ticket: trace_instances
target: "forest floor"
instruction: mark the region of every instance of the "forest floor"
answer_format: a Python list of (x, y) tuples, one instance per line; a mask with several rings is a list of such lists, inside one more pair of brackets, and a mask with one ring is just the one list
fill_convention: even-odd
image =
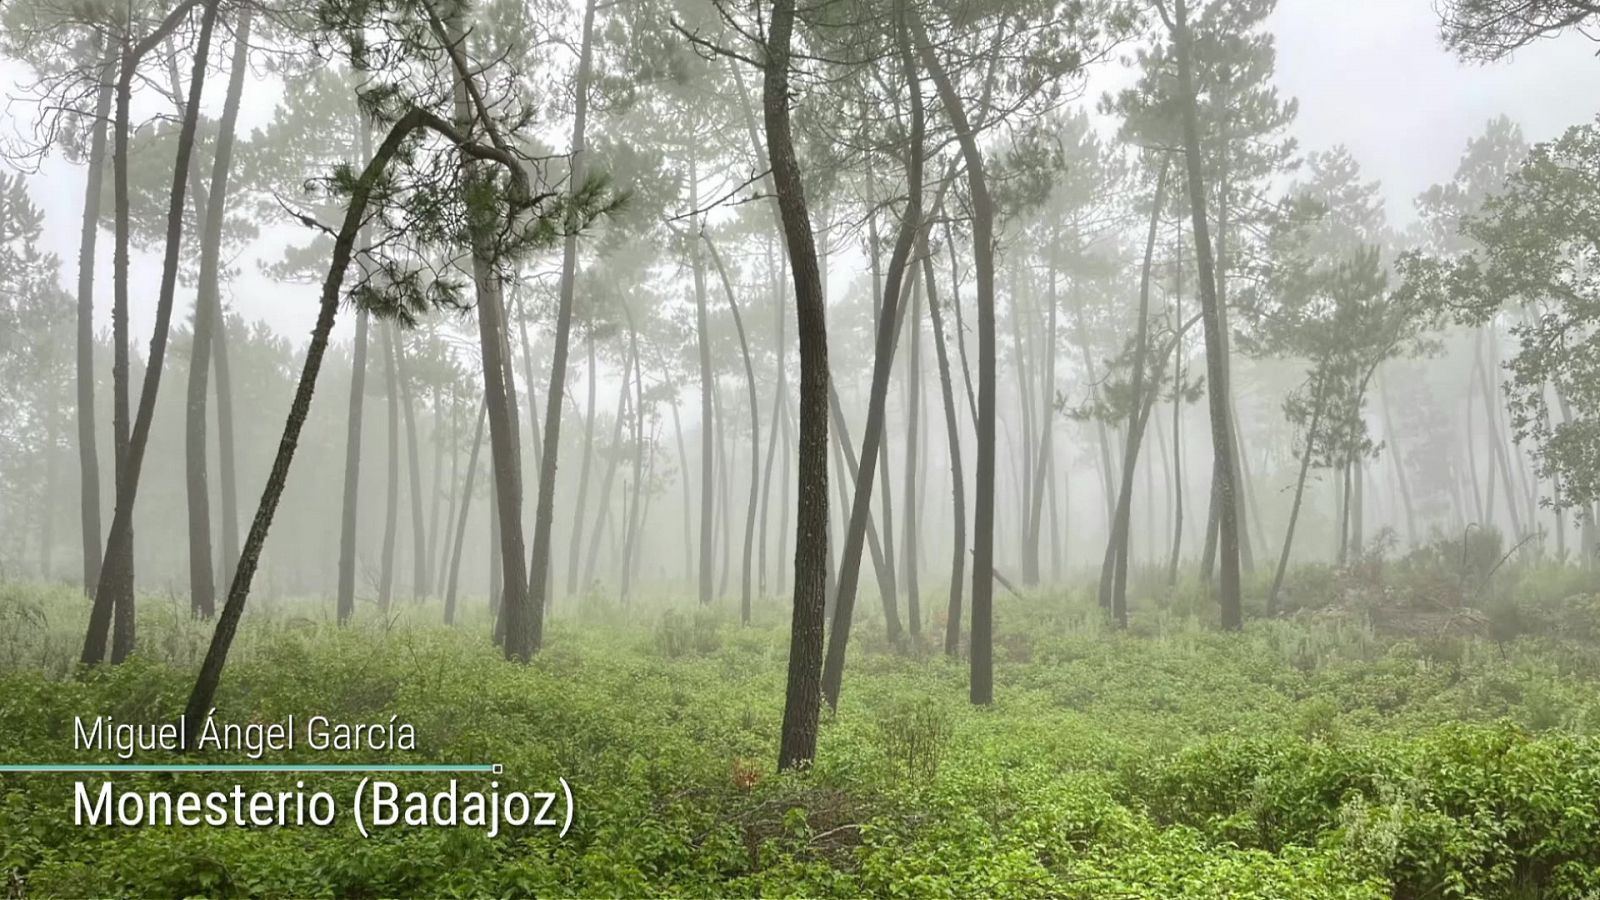
[[(348, 722), (411, 722), (418, 749), (346, 755), (342, 762), (501, 762), (503, 789), (550, 790), (562, 776), (574, 790), (575, 820), (564, 838), (552, 828), (377, 828), (363, 838), (347, 812), (355, 775), (119, 775), (119, 791), (248, 789), (330, 791), (342, 809), (332, 827), (93, 827), (73, 825), (73, 776), (0, 774), (0, 880), (9, 896), (390, 895), (1185, 897), (1600, 897), (1600, 615), (1592, 594), (1567, 594), (1574, 577), (1531, 574), (1508, 587), (1536, 600), (1470, 619), (1485, 626), (1404, 638), (1351, 611), (1350, 595), (1224, 636), (1181, 598), (1137, 608), (1129, 634), (1109, 634), (1084, 591), (1002, 598), (997, 611), (997, 703), (986, 709), (967, 704), (965, 663), (943, 657), (935, 634), (894, 650), (871, 614), (859, 622), (837, 715), (824, 712), (815, 767), (800, 776), (774, 773), (788, 641), (780, 602), (762, 603), (757, 625), (742, 628), (723, 611), (655, 606), (624, 611), (602, 598), (574, 601), (553, 620), (543, 652), (527, 667), (502, 662), (481, 618), (452, 630), (435, 624), (436, 603), (333, 628), (321, 602), (266, 604), (248, 617), (218, 697), (219, 718), (266, 722), (320, 714)], [(108, 761), (107, 754), (72, 750), (72, 716), (108, 714), (123, 722), (174, 720), (181, 711), (208, 634), (166, 598), (149, 597), (141, 621), (141, 654), (126, 665), (72, 676), (83, 601), (69, 589), (0, 584), (0, 763)], [(490, 776), (403, 775), (402, 789), (487, 788)], [(327, 762), (327, 753), (268, 753), (266, 762)]]

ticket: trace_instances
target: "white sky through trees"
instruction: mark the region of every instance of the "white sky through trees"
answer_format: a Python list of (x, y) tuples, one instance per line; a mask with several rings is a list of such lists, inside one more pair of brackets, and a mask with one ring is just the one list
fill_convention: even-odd
[[(1269, 23), (1277, 38), (1278, 58), (1274, 81), (1283, 96), (1300, 100), (1299, 116), (1292, 129), (1304, 152), (1324, 150), (1343, 142), (1359, 162), (1365, 178), (1381, 180), (1390, 223), (1401, 228), (1415, 219), (1411, 200), (1424, 189), (1449, 178), (1468, 140), (1480, 134), (1489, 119), (1504, 113), (1521, 125), (1529, 142), (1545, 140), (1600, 113), (1600, 45), (1574, 32), (1527, 47), (1507, 62), (1486, 66), (1460, 63), (1445, 51), (1438, 37), (1438, 17), (1430, 0), (1282, 0)], [(240, 275), (224, 287), (225, 302), (248, 321), (262, 320), (297, 344), (303, 344), (316, 314), (315, 285), (274, 285), (258, 273), (254, 258), (232, 261)], [(30, 190), (46, 215), (43, 248), (62, 258), (61, 283), (70, 290), (75, 282), (84, 170), (53, 155), (29, 179)], [(160, 256), (135, 250), (131, 275), (131, 328), (141, 346), (151, 328)], [(31, 127), (34, 111), (20, 87), (28, 72), (16, 62), (0, 57), (0, 78), (7, 84), (3, 131), (9, 139)], [(266, 123), (279, 93), (274, 85), (258, 81), (248, 85), (239, 125), (241, 136)], [(1092, 76), (1081, 102), (1092, 105), (1103, 90), (1126, 77), (1118, 62), (1107, 62)], [(267, 259), (278, 252), (276, 236), (300, 239), (296, 231), (267, 227), (250, 252)], [(111, 267), (109, 242), (102, 242), (97, 283), (110, 286)], [(109, 327), (109, 304), (97, 304), (98, 327)], [(348, 339), (349, 320), (336, 331), (336, 339)], [(207, 107), (220, 91), (220, 82), (207, 92)]]

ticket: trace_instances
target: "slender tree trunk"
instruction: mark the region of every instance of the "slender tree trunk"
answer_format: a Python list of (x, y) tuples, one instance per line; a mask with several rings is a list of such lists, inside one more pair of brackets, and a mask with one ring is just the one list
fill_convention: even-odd
[(1188, 26), (1186, 0), (1175, 0), (1174, 38), (1179, 74), (1179, 87), (1193, 233), (1198, 261), (1200, 290), (1207, 355), (1208, 391), (1215, 457), (1214, 475), (1219, 501), (1219, 533), (1221, 556), (1220, 604), (1222, 625), (1225, 630), (1242, 630), (1242, 609), (1240, 593), (1240, 554), (1236, 499), (1233, 481), (1233, 446), (1224, 359), (1225, 349), (1206, 210), (1205, 190)]
[[(543, 444), (528, 584), (531, 597), (528, 605), (531, 618), (529, 650), (536, 653), (542, 643), (544, 609), (548, 602), (547, 583), (550, 579), (550, 549), (555, 485), (560, 433), (560, 407), (565, 388), (573, 307), (577, 249), (575, 228), (569, 228), (565, 241), (551, 374), (544, 424)], [(585, 173), (585, 132), (592, 61), (593, 22), (597, 0), (586, 0), (576, 85), (575, 111), (571, 149), (570, 182), (575, 186), (583, 184)]]
[(1380, 373), (1377, 379), (1380, 403), (1383, 410), (1383, 420), (1385, 435), (1385, 441), (1388, 446), (1398, 488), (1400, 492), (1404, 511), (1408, 546), (1416, 546), (1418, 539), (1414, 507), (1405, 465), (1400, 452), (1392, 412), (1390, 397), (1386, 387), (1386, 381)]
[(454, 386), (452, 386), (450, 406), (450, 436), (449, 440), (450, 474), (446, 504), (446, 512), (441, 529), (435, 593), (442, 597), (445, 592), (446, 581), (452, 553), (449, 535), (453, 533), (460, 487), (459, 454), (460, 443), (458, 407)]
[(575, 503), (568, 546), (568, 567), (565, 594), (572, 597), (578, 590), (578, 568), (582, 544), (581, 535), (587, 517), (589, 488), (594, 451), (594, 436), (597, 408), (597, 376), (594, 316), (590, 314), (585, 342), (587, 358), (587, 401), (584, 432), (577, 485), (578, 491)]
[(472, 501), (472, 493), (487, 413), (486, 405), (480, 404), (461, 495), (460, 509), (456, 524), (450, 559), (444, 606), (444, 624), (453, 625), (455, 615), (460, 568), (466, 529)]
[(789, 72), (795, 0), (774, 0), (764, 51), (763, 114), (773, 180), (778, 197), (795, 288), (800, 364), (799, 486), (793, 610), (787, 684), (778, 761), (780, 770), (807, 767), (814, 757), (819, 713), (828, 541), (827, 459), (829, 384), (825, 303), (813, 235), (804, 197), (802, 177), (791, 136)]
[[(883, 444), (888, 388), (908, 291), (906, 277), (916, 236), (923, 226), (922, 215), (924, 118), (920, 84), (903, 20), (896, 27), (906, 81), (910, 92), (911, 122), (907, 161), (907, 198), (891, 256), (877, 320), (873, 371), (860, 462), (840, 566), (838, 592), (823, 671), (822, 693), (831, 708), (837, 708), (852, 617), (866, 527), (871, 514), (871, 492), (878, 465), (883, 465), (885, 486), (889, 478)], [(886, 616), (890, 640), (895, 643), (901, 637), (898, 616)], [(885, 528), (893, 521), (888, 492), (883, 494)], [(892, 575), (893, 559), (885, 531), (885, 567)], [(891, 584), (886, 602), (893, 603), (895, 589)]]
[(634, 380), (633, 413), (633, 441), (634, 445), (631, 499), (628, 503), (628, 519), (622, 555), (620, 602), (627, 606), (632, 584), (634, 562), (641, 536), (640, 530), (642, 526), (641, 505), (643, 494), (645, 443), (643, 427), (645, 411), (637, 326), (629, 306), (624, 300), (622, 307), (629, 331), (629, 341)]
[(727, 418), (724, 414), (720, 382), (713, 381), (714, 420), (716, 424), (716, 447), (718, 482), (718, 501), (720, 508), (717, 525), (719, 554), (719, 572), (716, 593), (717, 598), (726, 596), (730, 568), (732, 520), (730, 504), (731, 491), (728, 474), (732, 465), (729, 457), (726, 436)]
[(226, 311), (221, 307), (219, 291), (216, 320), (213, 331), (214, 388), (220, 481), (222, 558), (219, 562), (219, 584), (231, 583), (240, 551), (237, 463), (231, 371), (228, 347)]
[(1494, 380), (1483, 357), (1483, 338), (1480, 330), (1476, 351), (1475, 365), (1481, 381), (1486, 428), (1493, 453), (1491, 463), (1499, 468), (1503, 491), (1515, 538), (1519, 541), (1525, 534), (1512, 483), (1512, 474), (1494, 400)]
[(195, 306), (192, 352), (188, 374), (185, 440), (186, 462), (186, 489), (189, 531), (191, 610), (195, 616), (209, 620), (215, 613), (206, 431), (208, 378), (220, 309), (220, 251), (234, 137), (248, 57), (251, 8), (240, 8), (227, 92), (218, 132), (201, 238), (198, 291)]
[(387, 615), (391, 605), (394, 574), (394, 564), (398, 515), (399, 471), (399, 398), (394, 329), (393, 323), (385, 321), (380, 325), (380, 341), (384, 357), (386, 417), (386, 460), (385, 515), (381, 554), (378, 600), (379, 610)]
[(412, 597), (414, 602), (420, 602), (426, 594), (428, 581), (426, 531), (423, 507), (420, 454), (415, 415), (415, 400), (408, 371), (403, 338), (396, 332), (394, 339), (396, 370), (400, 389), (402, 413), (406, 434), (413, 554)]
[[(1052, 265), (1048, 273), (1047, 311), (1044, 344), (1042, 399), (1039, 448), (1033, 481), (1033, 490), (1029, 500), (1029, 536), (1024, 546), (1025, 553), (1031, 555), (1033, 584), (1039, 579), (1038, 542), (1041, 526), (1045, 494), (1051, 481), (1049, 469), (1053, 455), (1053, 418), (1054, 408), (1052, 392), (1055, 382), (1057, 310), (1057, 272)], [(1054, 569), (1056, 556), (1053, 538), (1051, 551)], [(1024, 580), (1030, 573), (1025, 563)]]
[[(288, 473), (308, 414), (317, 378), (342, 296), (341, 288), (370, 194), (384, 170), (411, 132), (425, 127), (448, 135), (452, 130), (441, 119), (415, 108), (392, 125), (390, 131), (354, 183), (349, 206), (334, 242), (329, 272), (322, 286), (318, 317), (278, 448), (226, 599), (194, 687), (186, 705), (184, 747), (193, 747), (194, 729), (209, 715), (227, 656), (239, 622), (271, 523), (287, 482)], [(191, 102), (199, 95), (198, 83), (191, 90)], [(200, 54), (196, 60), (203, 69), (204, 55)]]
[(928, 295), (928, 303), (943, 404), (951, 475), (953, 519), (953, 543), (944, 650), (948, 657), (958, 655), (961, 629), (962, 599), (965, 575), (966, 513), (958, 417), (944, 333), (944, 323), (925, 233), (918, 249), (922, 264), (922, 272)]
[(906, 395), (907, 419), (904, 482), (901, 557), (903, 572), (901, 582), (905, 587), (910, 635), (915, 638), (921, 634), (921, 615), (918, 576), (918, 487), (917, 482), (918, 456), (921, 425), (920, 394), (921, 374), (920, 325), (921, 287), (913, 262), (908, 264), (908, 279), (911, 284), (912, 297), (909, 317), (910, 327), (910, 354)]
[(993, 204), (988, 191), (984, 163), (974, 129), (969, 125), (963, 103), (925, 33), (919, 15), (910, 16), (924, 66), (933, 79), (965, 160), (973, 222), (973, 238), (977, 288), (979, 364), (974, 532), (974, 579), (972, 597), (970, 700), (976, 705), (988, 705), (993, 699), (992, 601), (993, 597), (996, 390)]
[(709, 237), (702, 229), (701, 236), (705, 242), (726, 294), (739, 339), (746, 380), (751, 428), (751, 473), (746, 515), (741, 582), (741, 623), (750, 624), (752, 601), (752, 573), (756, 519), (758, 508), (760, 477), (760, 429), (757, 387), (744, 323), (724, 263)]
[(101, 36), (97, 38), (96, 52), (104, 54), (92, 128), (78, 261), (76, 338), (76, 411), (80, 481), (80, 515), (82, 558), (82, 589), (91, 597), (99, 579), (103, 535), (101, 521), (100, 474), (95, 415), (94, 338), (93, 312), (95, 264), (109, 117), (113, 100), (116, 54)]
[[(443, 408), (440, 387), (436, 382), (432, 390), (433, 396), (432, 413), (429, 418), (432, 468), (429, 483), (429, 504), (426, 545), (424, 549), (428, 562), (432, 564), (437, 557), (441, 528), (439, 518), (442, 495), (441, 482), (443, 475), (443, 456), (439, 412)], [(433, 588), (436, 581), (436, 570), (428, 570), (423, 590), (437, 596), (438, 592)]]
[[(163, 369), (174, 298), (182, 235), (186, 186), (212, 34), (217, 14), (217, 0), (207, 0), (203, 7), (185, 113), (179, 134), (167, 216), (166, 245), (156, 311), (156, 322), (141, 390), (137, 416), (128, 435), (118, 478), (116, 503), (82, 656), (84, 665), (98, 665), (105, 660), (107, 631), (112, 629), (113, 608), (117, 609), (110, 659), (114, 664), (124, 660), (133, 647), (133, 511)], [(176, 25), (181, 5), (162, 25), (125, 54), (118, 89), (117, 176), (119, 301), (124, 339), (126, 334), (127, 268), (127, 126), (131, 81), (139, 58), (165, 38), (165, 32)], [(126, 400), (119, 398), (119, 432), (127, 427)], [(127, 384), (126, 348), (122, 343), (122, 386)]]
[(1313, 416), (1307, 434), (1296, 483), (1296, 487), (1284, 539), (1267, 602), (1267, 613), (1270, 617), (1278, 611), (1278, 597), (1287, 568), (1299, 514), (1301, 509), (1305, 486), (1318, 435), (1318, 431), (1326, 401), (1320, 386)]
[(1146, 376), (1149, 363), (1149, 311), (1153, 262), (1162, 204), (1165, 194), (1170, 158), (1164, 157), (1157, 176), (1141, 275), (1138, 314), (1136, 324), (1132, 382), (1132, 403), (1129, 414), (1124, 456), (1121, 467), (1121, 481), (1111, 534), (1101, 577), (1101, 605), (1109, 607), (1118, 628), (1127, 627), (1126, 582), (1130, 548), (1131, 507), (1135, 473), (1147, 420), (1156, 398), (1154, 390), (1146, 400)]
[(622, 431), (627, 412), (631, 356), (625, 360), (621, 379), (606, 471), (601, 484), (601, 491), (597, 500), (597, 510), (586, 557), (582, 584), (586, 590), (594, 583), (600, 543), (608, 517), (615, 477), (621, 461)]
[(366, 365), (370, 314), (360, 309), (356, 316), (356, 329), (353, 347), (352, 372), (346, 422), (346, 447), (341, 522), (341, 532), (336, 613), (337, 621), (343, 625), (352, 617), (355, 607), (354, 596), (357, 549), (358, 507)]
[[(1174, 343), (1172, 418), (1172, 459), (1174, 490), (1173, 515), (1173, 535), (1167, 571), (1167, 584), (1170, 588), (1176, 585), (1183, 538), (1184, 496), (1184, 483), (1182, 459), (1182, 399), (1184, 379), (1184, 350), (1181, 338)], [(1175, 257), (1174, 321), (1182, 321), (1183, 260), (1181, 251), (1182, 223), (1177, 226), (1178, 238)]]

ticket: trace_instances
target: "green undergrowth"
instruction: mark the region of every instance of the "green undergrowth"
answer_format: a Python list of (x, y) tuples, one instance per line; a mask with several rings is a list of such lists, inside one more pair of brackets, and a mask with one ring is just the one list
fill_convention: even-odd
[[(249, 618), (218, 698), (219, 715), (242, 722), (321, 714), (344, 721), (413, 723), (419, 749), (360, 754), (360, 762), (501, 762), (505, 787), (546, 791), (564, 776), (576, 792), (576, 821), (564, 839), (548, 829), (387, 828), (362, 838), (346, 813), (354, 777), (299, 776), (341, 799), (341, 819), (329, 828), (76, 827), (71, 820), (73, 775), (0, 775), (0, 881), (11, 896), (765, 896), (1325, 898), (1600, 897), (1600, 668), (1583, 644), (1532, 634), (1461, 638), (1447, 647), (1389, 637), (1342, 617), (1252, 622), (1243, 635), (1221, 635), (1172, 610), (1142, 609), (1130, 634), (1108, 634), (1084, 597), (1037, 594), (998, 603), (996, 704), (979, 710), (966, 703), (966, 663), (940, 655), (935, 634), (893, 650), (870, 615), (853, 645), (839, 712), (823, 714), (815, 766), (800, 775), (774, 772), (788, 643), (779, 603), (763, 604), (758, 624), (742, 628), (724, 612), (663, 605), (624, 611), (601, 600), (555, 618), (543, 652), (527, 667), (502, 662), (480, 617), (452, 631), (432, 623), (436, 605), (362, 617), (346, 630), (331, 626), (317, 604), (281, 603)], [(0, 638), (0, 762), (103, 761), (106, 755), (72, 751), (72, 715), (111, 715), (122, 721), (171, 720), (182, 710), (206, 631), (151, 601), (141, 622), (142, 654), (124, 666), (73, 675), (70, 664), (82, 600), (66, 590), (0, 585), (8, 636)], [(219, 776), (154, 774), (119, 778), (120, 790), (217, 789)], [(295, 776), (232, 776), (248, 789), (290, 790)], [(406, 789), (439, 789), (447, 776), (396, 776)], [(328, 761), (303, 749), (268, 762)]]

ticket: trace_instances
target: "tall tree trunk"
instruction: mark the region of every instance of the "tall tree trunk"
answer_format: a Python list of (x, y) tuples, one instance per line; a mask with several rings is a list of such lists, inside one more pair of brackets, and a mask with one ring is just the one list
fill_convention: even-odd
[(1481, 382), (1486, 428), (1493, 452), (1491, 463), (1499, 469), (1506, 505), (1511, 521), (1515, 539), (1520, 540), (1525, 534), (1512, 483), (1512, 475), (1504, 440), (1504, 436), (1499, 424), (1498, 413), (1493, 398), (1495, 391), (1493, 378), (1483, 356), (1483, 332), (1480, 331), (1475, 353), (1475, 366)]
[(773, 180), (778, 197), (795, 289), (800, 364), (799, 483), (790, 656), (778, 761), (780, 770), (807, 767), (814, 758), (819, 710), (828, 545), (828, 484), (827, 461), (829, 387), (826, 317), (814, 239), (804, 197), (802, 176), (791, 136), (789, 72), (795, 0), (774, 0), (764, 49), (763, 116)]
[(479, 403), (479, 411), (469, 454), (459, 513), (456, 523), (450, 559), (448, 580), (445, 592), (444, 613), (444, 622), (447, 626), (454, 624), (460, 568), (465, 536), (472, 500), (472, 493), (487, 413), (487, 406)]
[(910, 356), (906, 390), (907, 419), (903, 502), (903, 524), (901, 532), (901, 559), (903, 570), (901, 581), (905, 588), (910, 636), (917, 638), (921, 632), (921, 617), (918, 575), (918, 496), (917, 492), (918, 456), (921, 425), (920, 394), (921, 374), (920, 325), (921, 288), (913, 262), (908, 265), (908, 280), (911, 284), (912, 298), (909, 314), (910, 330)]
[[(548, 600), (547, 586), (550, 570), (550, 551), (556, 470), (559, 450), (561, 403), (565, 388), (573, 307), (577, 249), (575, 228), (569, 228), (565, 239), (550, 383), (547, 399), (533, 541), (528, 577), (531, 623), (528, 645), (530, 652), (537, 652), (542, 642), (544, 610)], [(586, 0), (576, 84), (575, 112), (571, 146), (570, 183), (575, 186), (583, 185), (585, 174), (585, 133), (592, 62), (593, 22), (597, 0)]]
[[(288, 473), (308, 414), (315, 386), (342, 295), (341, 287), (370, 195), (386, 167), (410, 133), (425, 127), (450, 137), (455, 134), (448, 124), (427, 112), (415, 108), (399, 118), (353, 185), (349, 207), (335, 238), (329, 270), (321, 291), (318, 316), (275, 457), (226, 599), (194, 687), (186, 705), (184, 747), (194, 746), (194, 730), (210, 713), (221, 676), (275, 512), (287, 482)], [(191, 101), (198, 96), (198, 84), (190, 93)], [(203, 68), (203, 53), (196, 59)]]
[(1132, 382), (1132, 397), (1120, 483), (1112, 530), (1101, 575), (1101, 605), (1109, 607), (1118, 628), (1127, 627), (1126, 582), (1130, 550), (1130, 521), (1135, 472), (1148, 416), (1155, 402), (1157, 391), (1149, 391), (1150, 397), (1146, 399), (1146, 371), (1149, 364), (1149, 310), (1153, 261), (1162, 203), (1164, 199), (1170, 158), (1164, 156), (1157, 176), (1141, 274), (1138, 316), (1136, 324)]
[(240, 7), (227, 92), (218, 132), (201, 238), (198, 291), (195, 306), (192, 354), (188, 374), (185, 440), (187, 505), (189, 532), (191, 612), (199, 618), (210, 619), (214, 614), (215, 587), (213, 583), (210, 508), (207, 463), (207, 390), (212, 351), (220, 317), (220, 255), (234, 135), (248, 58), (251, 8)]
[(378, 600), (379, 610), (386, 614), (391, 607), (398, 515), (399, 471), (399, 396), (394, 333), (395, 327), (392, 322), (386, 321), (380, 325), (380, 341), (384, 357), (386, 417), (386, 450), (385, 515), (381, 549)]
[(445, 582), (450, 565), (451, 547), (449, 535), (453, 533), (458, 499), (460, 491), (459, 452), (460, 443), (458, 407), (455, 390), (452, 385), (449, 409), (450, 421), (449, 453), (450, 459), (450, 472), (445, 516), (442, 524), (437, 559), (435, 593), (442, 597), (445, 592)]
[[(1184, 347), (1180, 338), (1174, 345), (1172, 419), (1172, 459), (1174, 490), (1173, 513), (1173, 535), (1167, 571), (1167, 586), (1172, 587), (1176, 585), (1183, 538), (1184, 494), (1184, 481), (1182, 461), (1182, 401), (1184, 378)], [(1180, 222), (1176, 228), (1178, 236), (1175, 246), (1174, 283), (1174, 321), (1182, 321), (1183, 261), (1182, 252), (1182, 230)]]
[(746, 380), (751, 428), (751, 473), (746, 515), (741, 582), (741, 623), (750, 624), (752, 601), (752, 572), (756, 519), (758, 508), (760, 477), (760, 429), (757, 387), (745, 327), (730, 280), (720, 255), (706, 233), (702, 229), (701, 236), (705, 242), (726, 294), (739, 339)]
[(216, 319), (213, 330), (214, 390), (220, 481), (220, 500), (222, 557), (219, 561), (219, 584), (231, 583), (240, 551), (237, 463), (231, 370), (227, 332), (227, 315), (221, 306), (219, 292)]
[[(1046, 326), (1044, 334), (1044, 349), (1041, 418), (1038, 453), (1033, 478), (1033, 490), (1029, 500), (1028, 528), (1029, 536), (1024, 546), (1025, 554), (1031, 554), (1032, 574), (1035, 583), (1039, 580), (1038, 543), (1041, 526), (1045, 495), (1051, 481), (1049, 469), (1053, 455), (1053, 421), (1054, 407), (1052, 394), (1055, 381), (1057, 317), (1058, 313), (1057, 272), (1052, 265), (1048, 273), (1048, 284)], [(1052, 538), (1052, 566), (1056, 567), (1056, 552)], [(1024, 580), (1028, 579), (1029, 573), (1025, 558)]]
[(346, 446), (341, 521), (341, 532), (336, 613), (337, 621), (341, 624), (348, 622), (355, 610), (354, 594), (357, 550), (358, 507), (366, 365), (369, 333), (369, 313), (360, 309), (356, 316), (356, 328), (353, 349), (352, 372), (346, 422)]
[(1385, 380), (1380, 373), (1377, 379), (1380, 403), (1383, 410), (1383, 421), (1385, 436), (1385, 442), (1388, 446), (1398, 488), (1400, 492), (1404, 511), (1408, 546), (1416, 546), (1418, 539), (1414, 507), (1405, 465), (1399, 449), (1390, 399)]
[[(441, 527), (439, 519), (442, 496), (441, 481), (443, 474), (443, 457), (440, 412), (442, 408), (441, 388), (435, 383), (432, 390), (433, 397), (432, 412), (429, 418), (432, 468), (429, 483), (429, 504), (426, 545), (424, 551), (430, 564), (437, 558)], [(438, 592), (434, 590), (436, 575), (435, 570), (427, 570), (427, 577), (422, 590), (437, 596)]]
[(988, 191), (983, 158), (961, 99), (927, 37), (919, 16), (913, 12), (910, 18), (924, 66), (933, 79), (965, 160), (973, 223), (973, 240), (977, 287), (979, 376), (978, 383), (977, 446), (974, 524), (974, 579), (972, 596), (970, 700), (976, 705), (988, 705), (993, 699), (992, 603), (993, 599), (996, 389), (993, 203)]
[(1021, 430), (1020, 450), (1017, 461), (1011, 468), (1012, 477), (1021, 481), (1015, 508), (1018, 513), (1023, 584), (1035, 587), (1039, 581), (1039, 536), (1038, 522), (1033, 515), (1036, 433), (1034, 418), (1033, 376), (1028, 345), (1023, 338), (1023, 292), (1018, 280), (1014, 278), (1011, 292), (1010, 319), (1013, 345), (1012, 359), (1016, 377)]
[(634, 562), (640, 541), (642, 524), (641, 505), (643, 490), (645, 445), (643, 426), (645, 411), (637, 326), (630, 308), (624, 299), (622, 307), (629, 331), (629, 345), (634, 377), (633, 416), (634, 429), (633, 436), (634, 447), (631, 498), (627, 505), (628, 515), (622, 558), (620, 602), (627, 606), (632, 585)]
[(622, 430), (628, 403), (631, 357), (626, 357), (621, 379), (608, 461), (597, 503), (597, 510), (589, 544), (581, 583), (586, 591), (594, 582), (600, 542), (607, 522), (616, 473), (621, 461)]
[(80, 514), (82, 557), (82, 589), (91, 596), (100, 577), (102, 542), (100, 476), (95, 414), (94, 339), (93, 313), (95, 264), (108, 125), (113, 96), (113, 79), (116, 74), (116, 55), (101, 36), (96, 42), (96, 52), (104, 53), (91, 136), (78, 263), (76, 336), (76, 411), (80, 481)]
[(953, 518), (953, 543), (944, 650), (948, 657), (958, 655), (961, 628), (962, 598), (965, 575), (966, 515), (959, 426), (949, 362), (945, 341), (943, 317), (925, 232), (917, 252), (921, 258), (923, 279), (927, 287), (929, 309), (944, 411), (951, 476)]
[(1173, 33), (1178, 65), (1180, 101), (1194, 241), (1196, 248), (1207, 359), (1208, 394), (1215, 455), (1214, 477), (1219, 501), (1220, 587), (1221, 623), (1225, 630), (1242, 630), (1242, 607), (1240, 593), (1240, 555), (1236, 497), (1233, 482), (1234, 470), (1231, 419), (1226, 387), (1224, 335), (1217, 291), (1207, 217), (1203, 168), (1187, 18), (1186, 0), (1174, 0), (1175, 11)]
[(1308, 474), (1325, 405), (1325, 396), (1319, 386), (1312, 419), (1308, 428), (1289, 518), (1282, 547), (1267, 601), (1267, 613), (1270, 617), (1278, 611), (1278, 597), (1287, 568)]
[[(896, 26), (905, 79), (909, 89), (911, 122), (907, 158), (907, 196), (880, 301), (867, 417), (863, 433), (859, 468), (840, 567), (837, 598), (823, 669), (822, 692), (830, 707), (837, 708), (868, 518), (871, 514), (871, 491), (878, 466), (883, 465), (885, 486), (890, 478), (882, 442), (886, 416), (887, 395), (907, 294), (911, 252), (918, 233), (922, 228), (923, 155), (924, 117), (920, 84), (903, 19)], [(886, 616), (890, 641), (899, 639), (898, 616)], [(885, 528), (893, 521), (888, 493), (883, 494)], [(885, 565), (892, 575), (893, 561), (886, 531)], [(895, 588), (889, 588), (891, 602)]]
[[(133, 647), (133, 517), (144, 454), (150, 432), (163, 369), (174, 298), (183, 227), (185, 193), (212, 33), (217, 15), (217, 0), (209, 0), (204, 4), (184, 118), (179, 133), (167, 215), (166, 246), (156, 310), (156, 321), (135, 419), (121, 457), (114, 512), (81, 659), (85, 665), (97, 665), (105, 661), (107, 632), (112, 630), (113, 609), (118, 610), (111, 648), (111, 662), (123, 661)], [(139, 59), (163, 39), (192, 6), (179, 6), (158, 28), (125, 54), (118, 87), (117, 148), (118, 291), (124, 340), (126, 336), (127, 266), (127, 189), (128, 109), (132, 79)], [(127, 426), (126, 399), (118, 396), (119, 435)], [(127, 384), (126, 340), (120, 346), (123, 390)]]
[(410, 382), (403, 338), (397, 332), (394, 337), (397, 376), (399, 381), (402, 412), (406, 435), (413, 552), (412, 596), (414, 602), (420, 602), (427, 593), (428, 580), (426, 531), (423, 508), (420, 454), (415, 415), (415, 399)]
[(577, 484), (578, 492), (575, 502), (568, 547), (568, 565), (565, 594), (570, 597), (578, 591), (578, 568), (582, 545), (581, 534), (587, 518), (589, 489), (594, 450), (594, 437), (597, 409), (597, 375), (594, 316), (590, 313), (585, 342), (587, 358), (587, 401), (584, 431)]

